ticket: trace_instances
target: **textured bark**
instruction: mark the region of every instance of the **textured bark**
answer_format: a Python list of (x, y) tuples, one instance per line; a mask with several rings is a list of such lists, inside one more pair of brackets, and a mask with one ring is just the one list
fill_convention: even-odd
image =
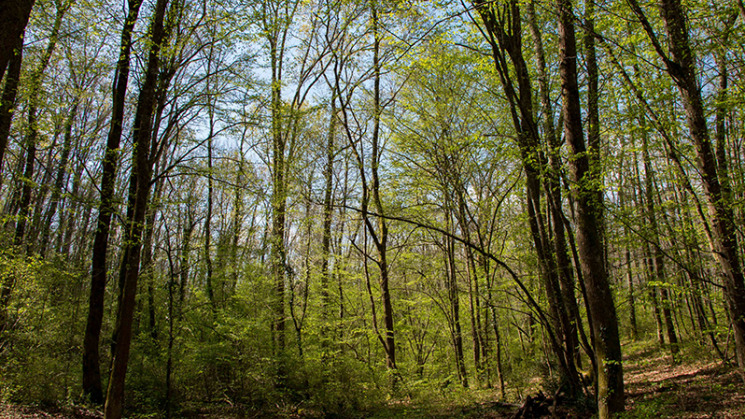
[(727, 195), (728, 173), (718, 171), (716, 155), (712, 146), (707, 126), (706, 113), (696, 72), (696, 66), (694, 54), (690, 44), (685, 10), (679, 0), (661, 0), (660, 5), (669, 45), (669, 56), (665, 53), (645, 15), (635, 0), (629, 0), (632, 8), (642, 22), (644, 28), (664, 62), (668, 73), (677, 85), (685, 110), (690, 136), (696, 150), (698, 167), (708, 204), (708, 209), (711, 226), (711, 247), (724, 276), (725, 296), (734, 331), (737, 363), (741, 369), (745, 369), (745, 280), (741, 264), (733, 210)]
[(140, 268), (140, 251), (142, 246), (143, 232), (149, 200), (153, 167), (150, 150), (153, 133), (153, 116), (155, 107), (160, 60), (160, 49), (167, 35), (164, 26), (164, 20), (168, 0), (157, 0), (151, 27), (151, 45), (144, 80), (139, 95), (133, 130), (133, 161), (130, 178), (124, 247), (119, 279), (120, 285), (120, 293), (115, 332), (115, 344), (105, 406), (105, 418), (110, 419), (122, 418), (124, 395), (124, 386), (131, 345), (133, 316)]
[(605, 264), (599, 210), (603, 206), (597, 189), (599, 172), (590, 166), (591, 162), (588, 155), (583, 133), (579, 90), (577, 80), (577, 52), (571, 0), (560, 0), (558, 4), (560, 55), (560, 75), (562, 91), (562, 109), (564, 121), (564, 135), (570, 154), (569, 158), (572, 177), (575, 206), (575, 221), (577, 228), (577, 243), (587, 296), (587, 301), (593, 320), (594, 351), (597, 359), (598, 413), (601, 418), (608, 418), (614, 413), (624, 410), (623, 370), (617, 317)]
[[(538, 258), (540, 275), (545, 289), (553, 322), (544, 326), (554, 328), (560, 337), (560, 342), (552, 339), (550, 343), (559, 361), (563, 382), (572, 398), (580, 392), (579, 376), (575, 362), (577, 351), (577, 321), (578, 311), (574, 294), (573, 280), (566, 247), (561, 210), (561, 197), (557, 179), (551, 172), (542, 147), (532, 102), (533, 93), (528, 67), (523, 55), (521, 21), (519, 3), (515, 1), (500, 9), (489, 2), (477, 1), (475, 4), (489, 35), (493, 58), (509, 103), (514, 127), (517, 132), (521, 159), (526, 175), (527, 209), (531, 234)], [(552, 217), (561, 221), (553, 223), (553, 230), (549, 229), (546, 215), (543, 211), (541, 191), (544, 187), (547, 191)], [(550, 129), (548, 135), (552, 148), (555, 138)], [(535, 26), (534, 15), (529, 7), (528, 16)], [(508, 63), (508, 57), (514, 72), (514, 82)]]
[(83, 345), (82, 386), (84, 395), (97, 405), (104, 401), (101, 379), (99, 349), (101, 329), (103, 320), (105, 289), (107, 272), (108, 240), (112, 216), (115, 211), (114, 192), (120, 149), (125, 100), (130, 68), (130, 57), (132, 46), (132, 32), (138, 16), (142, 0), (129, 0), (128, 5), (128, 13), (121, 33), (120, 50), (114, 77), (111, 120), (102, 167), (102, 175), (100, 187), (100, 201), (92, 252), (89, 306)]

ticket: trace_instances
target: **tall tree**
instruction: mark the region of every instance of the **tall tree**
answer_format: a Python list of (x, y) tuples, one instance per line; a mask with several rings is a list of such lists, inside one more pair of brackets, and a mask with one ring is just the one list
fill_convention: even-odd
[[(161, 62), (161, 51), (168, 39), (169, 28), (164, 25), (168, 0), (157, 0), (150, 28), (150, 49), (143, 82), (138, 99), (133, 128), (133, 144), (132, 167), (130, 173), (127, 210), (123, 253), (119, 277), (120, 291), (115, 330), (115, 339), (111, 371), (107, 391), (104, 416), (108, 419), (117, 419), (122, 418), (125, 380), (131, 345), (135, 300), (140, 269), (140, 252), (142, 244), (144, 225), (148, 207), (153, 167), (153, 157), (151, 152), (153, 132), (153, 121)], [(178, 0), (171, 7), (172, 11), (179, 8)]]
[(142, 4), (142, 0), (129, 0), (127, 13), (122, 30), (119, 53), (112, 91), (112, 112), (106, 147), (104, 152), (100, 190), (100, 200), (91, 260), (91, 275), (89, 304), (83, 346), (82, 386), (84, 395), (94, 403), (99, 404), (104, 402), (104, 397), (101, 378), (99, 349), (101, 329), (103, 321), (105, 290), (108, 265), (107, 261), (110, 226), (116, 203), (114, 191), (119, 158), (121, 153), (120, 144), (123, 128), (125, 101), (129, 77), (133, 30)]
[[(530, 229), (534, 247), (538, 258), (540, 275), (548, 300), (553, 323), (543, 325), (549, 328), (553, 327), (560, 336), (561, 341), (551, 340), (552, 349), (559, 360), (563, 383), (574, 398), (580, 393), (579, 375), (576, 364), (577, 342), (577, 306), (574, 294), (574, 284), (566, 251), (558, 176), (558, 171), (550, 170), (543, 149), (532, 101), (534, 94), (526, 60), (523, 55), (520, 2), (512, 1), (503, 6), (477, 0), (475, 4), (485, 28), (483, 34), (490, 45), (494, 63), (508, 102), (510, 114), (517, 137), (520, 158), (526, 174), (526, 204)], [(548, 192), (548, 202), (554, 222), (554, 231), (550, 231), (542, 203), (543, 197), (542, 188)], [(547, 130), (551, 148), (555, 147), (555, 135)], [(528, 16), (535, 26), (535, 14), (529, 10)], [(545, 118), (553, 118), (549, 113)], [(554, 157), (554, 165), (559, 162)]]
[(695, 147), (698, 167), (708, 206), (708, 211), (711, 224), (710, 246), (724, 276), (725, 293), (727, 305), (734, 331), (737, 363), (741, 369), (745, 369), (745, 277), (740, 259), (739, 248), (732, 204), (727, 195), (728, 173), (718, 167), (717, 158), (708, 130), (706, 112), (697, 73), (696, 57), (691, 44), (685, 8), (679, 0), (660, 0), (659, 5), (667, 36), (668, 52), (664, 48), (646, 15), (636, 0), (628, 0), (631, 8), (640, 21), (656, 52), (663, 61), (666, 71), (675, 83), (681, 96), (691, 139)]
[(624, 411), (624, 388), (621, 350), (616, 311), (605, 262), (600, 209), (603, 205), (602, 196), (598, 191), (601, 172), (591, 165), (584, 138), (578, 81), (576, 39), (574, 25), (575, 19), (571, 0), (559, 0), (558, 5), (560, 55), (560, 71), (564, 136), (570, 152), (569, 159), (573, 185), (577, 242), (580, 258), (581, 269), (585, 283), (587, 303), (592, 317), (592, 329), (594, 341), (594, 350), (597, 361), (597, 393), (598, 413), (600, 418), (609, 418), (614, 412)]

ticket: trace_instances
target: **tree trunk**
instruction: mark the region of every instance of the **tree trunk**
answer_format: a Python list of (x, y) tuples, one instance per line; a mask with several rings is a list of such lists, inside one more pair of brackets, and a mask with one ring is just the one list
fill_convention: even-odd
[(0, 32), (0, 81), (3, 81), (10, 62), (13, 58), (18, 47), (19, 39), (22, 39), (26, 27), (28, 23), (35, 0), (5, 0), (0, 11), (0, 24), (4, 30)]
[[(380, 90), (381, 73), (380, 52), (381, 36), (379, 28), (379, 23), (377, 5), (373, 1), (372, 8), (373, 52), (373, 75), (374, 79), (373, 102), (373, 125), (371, 159), (372, 157), (371, 170), (372, 180), (371, 193), (374, 206), (379, 215), (385, 214), (380, 196), (379, 161), (382, 151), (379, 143), (381, 115)], [(380, 271), (380, 282), (385, 330), (385, 340), (386, 364), (389, 369), (393, 370), (397, 368), (396, 363), (393, 310), (389, 286), (389, 268), (387, 257), (388, 227), (385, 219), (381, 216), (378, 220), (379, 234), (375, 243), (379, 257), (378, 263)], [(373, 227), (369, 222), (367, 227)]]
[(706, 113), (696, 72), (695, 57), (690, 45), (686, 14), (680, 0), (660, 0), (661, 15), (667, 32), (669, 48), (669, 57), (663, 50), (651, 26), (636, 0), (629, 0), (633, 10), (640, 19), (656, 50), (664, 62), (668, 73), (676, 84), (680, 93), (685, 110), (690, 136), (696, 150), (698, 167), (707, 201), (712, 230), (710, 245), (724, 275), (725, 296), (734, 331), (736, 360), (740, 369), (745, 369), (745, 280), (741, 264), (732, 204), (727, 193), (727, 173), (718, 170), (716, 156), (712, 146), (707, 126)]
[(330, 307), (330, 295), (329, 288), (331, 273), (329, 270), (329, 260), (331, 256), (331, 232), (333, 209), (333, 174), (335, 151), (335, 141), (337, 117), (336, 98), (336, 90), (332, 91), (331, 108), (331, 114), (327, 136), (326, 153), (326, 160), (323, 173), (324, 181), (323, 220), (321, 250), (321, 311), (322, 323), (321, 334), (322, 344), (325, 349), (329, 342), (328, 323), (330, 319), (329, 309)]
[(624, 411), (623, 368), (617, 318), (605, 264), (601, 228), (601, 215), (597, 209), (602, 207), (602, 196), (598, 190), (600, 171), (590, 165), (592, 161), (588, 155), (583, 135), (579, 90), (577, 80), (577, 52), (571, 0), (560, 0), (558, 4), (560, 55), (560, 73), (562, 92), (562, 110), (564, 121), (564, 135), (570, 152), (569, 161), (574, 184), (575, 220), (577, 227), (577, 242), (589, 309), (592, 316), (592, 328), (594, 339), (594, 350), (597, 361), (598, 411), (600, 418), (609, 418), (613, 413)]
[(164, 26), (164, 21), (168, 0), (157, 0), (151, 27), (151, 45), (143, 84), (139, 95), (133, 130), (133, 160), (130, 179), (125, 237), (120, 275), (120, 295), (116, 321), (115, 344), (105, 406), (105, 418), (110, 419), (122, 418), (124, 395), (124, 386), (132, 336), (132, 325), (140, 266), (140, 254), (144, 224), (149, 200), (153, 167), (151, 156), (152, 129), (160, 61), (160, 50), (167, 36)]
[(83, 394), (96, 404), (103, 403), (104, 399), (101, 380), (99, 346), (103, 318), (106, 278), (107, 274), (108, 239), (112, 217), (115, 211), (114, 193), (119, 156), (121, 152), (119, 148), (124, 117), (124, 110), (130, 65), (130, 57), (132, 46), (132, 32), (143, 0), (129, 0), (128, 5), (128, 13), (121, 33), (120, 52), (116, 67), (113, 90), (111, 122), (103, 161), (97, 224), (93, 242), (89, 307), (83, 346), (82, 384)]
[[(10, 134), (10, 130), (16, 105), (16, 99), (21, 72), (23, 53), (23, 38), (19, 36), (17, 43), (14, 47), (14, 53), (10, 58), (8, 65), (8, 69), (5, 78), (5, 82), (0, 103), (0, 173), (2, 173), (2, 165)], [(0, 185), (3, 181), (0, 177)]]

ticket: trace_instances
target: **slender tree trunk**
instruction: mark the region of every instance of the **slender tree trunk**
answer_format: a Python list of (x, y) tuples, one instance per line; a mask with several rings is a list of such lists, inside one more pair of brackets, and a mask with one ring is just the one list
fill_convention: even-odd
[(272, 224), (270, 238), (271, 246), (271, 269), (275, 287), (274, 306), (274, 325), (273, 323), (275, 347), (278, 355), (283, 354), (285, 347), (285, 331), (286, 327), (285, 302), (285, 271), (286, 267), (285, 232), (285, 218), (287, 201), (285, 179), (285, 152), (286, 140), (282, 131), (281, 74), (281, 64), (276, 45), (272, 42), (272, 93), (272, 115), (273, 159)]
[(97, 224), (94, 236), (91, 265), (91, 277), (89, 306), (83, 346), (82, 386), (84, 395), (97, 405), (104, 401), (101, 379), (99, 346), (104, 310), (105, 289), (107, 272), (108, 241), (111, 221), (116, 205), (114, 192), (118, 162), (121, 151), (119, 147), (124, 117), (124, 109), (130, 66), (130, 57), (132, 46), (132, 32), (138, 16), (142, 0), (129, 0), (128, 5), (128, 12), (121, 34), (120, 53), (116, 67), (116, 73), (114, 78), (111, 122), (103, 161)]
[(593, 319), (592, 326), (595, 346), (594, 350), (598, 365), (597, 372), (598, 392), (597, 397), (599, 418), (609, 418), (613, 413), (624, 411), (624, 393), (622, 360), (617, 317), (605, 264), (601, 228), (601, 214), (596, 210), (602, 207), (601, 195), (597, 189), (600, 171), (592, 167), (583, 136), (579, 89), (577, 81), (577, 55), (572, 4), (570, 0), (560, 0), (558, 4), (560, 55), (560, 76), (561, 80), (565, 139), (570, 151), (569, 161), (574, 184), (575, 206), (575, 219), (577, 226), (577, 241), (583, 278), (586, 283), (587, 301)]
[(162, 45), (167, 38), (164, 22), (168, 0), (157, 0), (151, 27), (151, 45), (143, 84), (139, 96), (133, 131), (133, 163), (131, 171), (124, 248), (119, 280), (120, 284), (120, 295), (116, 321), (115, 344), (105, 406), (105, 418), (110, 419), (122, 418), (124, 395), (124, 386), (131, 345), (133, 318), (138, 279), (140, 271), (140, 254), (144, 224), (150, 195), (152, 172), (151, 148), (153, 119), (156, 99), (158, 76), (160, 68), (160, 52)]
[[(205, 285), (208, 299), (213, 309), (216, 308), (215, 301), (213, 278), (213, 272), (212, 251), (211, 251), (213, 203), (213, 175), (213, 148), (214, 126), (214, 114), (213, 103), (208, 104), (209, 122), (209, 129), (207, 141), (207, 205), (204, 223), (204, 256), (206, 268), (206, 272)], [(208, 73), (209, 71), (209, 63), (208, 65)]]
[(322, 323), (321, 336), (324, 347), (328, 345), (329, 341), (328, 324), (330, 317), (329, 311), (330, 305), (330, 295), (329, 288), (331, 273), (329, 270), (329, 260), (331, 257), (331, 231), (333, 211), (333, 174), (335, 150), (335, 141), (337, 117), (336, 98), (336, 91), (332, 92), (331, 109), (331, 114), (327, 136), (326, 153), (326, 160), (323, 173), (324, 181), (323, 220), (321, 247), (321, 311)]
[[(373, 125), (371, 159), (372, 157), (371, 172), (372, 178), (371, 193), (374, 206), (379, 215), (385, 214), (380, 196), (379, 161), (382, 152), (380, 144), (381, 95), (380, 90), (381, 74), (380, 51), (381, 38), (377, 6), (373, 0), (372, 9), (373, 51)], [(389, 369), (396, 369), (396, 361), (393, 311), (389, 285), (389, 267), (387, 259), (388, 237), (388, 228), (386, 220), (380, 216), (378, 220), (379, 237), (375, 242), (379, 257), (378, 263), (380, 271), (380, 282), (385, 330), (385, 340), (386, 364)]]
[(716, 156), (708, 131), (705, 109), (697, 76), (695, 57), (690, 45), (686, 14), (680, 0), (660, 0), (661, 15), (667, 32), (669, 48), (669, 57), (663, 50), (654, 31), (636, 0), (629, 0), (633, 10), (642, 22), (642, 26), (649, 36), (656, 51), (664, 61), (667, 71), (677, 86), (685, 109), (690, 136), (696, 150), (698, 167), (703, 187), (708, 203), (708, 209), (712, 232), (710, 240), (710, 245), (724, 275), (725, 297), (735, 336), (735, 352), (738, 365), (742, 371), (745, 367), (745, 280), (740, 260), (738, 240), (734, 221), (734, 214), (731, 201), (727, 191), (727, 172), (718, 169)]

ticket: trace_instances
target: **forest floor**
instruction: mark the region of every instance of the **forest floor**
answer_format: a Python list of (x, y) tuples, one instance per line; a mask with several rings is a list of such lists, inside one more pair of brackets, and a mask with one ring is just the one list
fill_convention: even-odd
[(702, 360), (697, 360), (690, 355), (684, 355), (683, 361), (673, 365), (671, 355), (662, 355), (656, 347), (631, 353), (624, 364), (627, 401), (627, 412), (621, 417), (638, 418), (727, 418), (745, 418), (745, 386), (742, 378), (734, 368), (726, 366), (720, 361)]
[[(627, 410), (618, 418), (659, 418), (692, 419), (697, 418), (745, 418), (745, 389), (742, 378), (734, 369), (716, 361), (706, 360), (693, 354), (685, 354), (681, 363), (673, 364), (669, 355), (662, 354), (659, 348), (647, 345), (634, 345), (626, 350), (625, 374)], [(471, 394), (477, 397), (458, 397), (446, 396), (419, 401), (413, 400), (392, 400), (370, 412), (362, 412), (353, 416), (376, 419), (407, 418), (512, 418), (520, 405), (499, 402), (491, 392), (480, 391)], [(96, 419), (102, 417), (101, 412), (78, 406), (23, 406), (0, 403), (0, 419), (11, 418)], [(260, 418), (275, 417), (298, 418), (319, 418), (324, 416), (314, 409), (298, 410), (289, 409), (282, 412), (259, 412), (222, 410), (189, 415), (193, 418)], [(591, 418), (592, 414), (567, 406), (559, 406), (556, 417), (567, 418)]]
[[(624, 348), (626, 353), (624, 368), (626, 399), (626, 410), (618, 419), (655, 418), (686, 419), (715, 418), (720, 419), (745, 418), (745, 386), (738, 372), (720, 361), (713, 361), (704, 356), (684, 352), (682, 362), (674, 364), (670, 355), (661, 352), (658, 346), (648, 342), (640, 344), (632, 344)], [(434, 403), (423, 404), (411, 403), (391, 403), (385, 408), (369, 417), (379, 418), (512, 418), (519, 406), (484, 400), (478, 402), (442, 404)], [(555, 417), (564, 418), (592, 418), (593, 414), (570, 406), (560, 406)]]

